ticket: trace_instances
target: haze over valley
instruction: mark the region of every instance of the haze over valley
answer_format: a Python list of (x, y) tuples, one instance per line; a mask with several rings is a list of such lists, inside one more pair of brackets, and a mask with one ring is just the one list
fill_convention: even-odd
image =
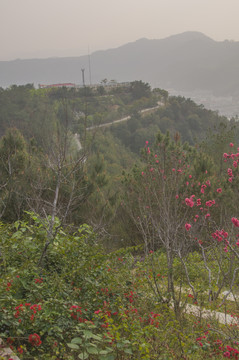
[(180, 95), (192, 98), (196, 102), (214, 110), (219, 110), (220, 113), (229, 117), (237, 115), (239, 111), (239, 79), (238, 75), (239, 67), (239, 42), (229, 41), (216, 41), (199, 32), (186, 32), (157, 40), (151, 40), (143, 38), (116, 48), (94, 52), (85, 56), (73, 57), (38, 59), (26, 59), (0, 62), (0, 86), (7, 87), (13, 84), (21, 85), (29, 83), (33, 83), (37, 88), (39, 84), (70, 83), (82, 85), (82, 74), (81, 69), (85, 68), (85, 85), (98, 84), (104, 79), (122, 82), (141, 80), (148, 82), (151, 86), (166, 89), (173, 95)]

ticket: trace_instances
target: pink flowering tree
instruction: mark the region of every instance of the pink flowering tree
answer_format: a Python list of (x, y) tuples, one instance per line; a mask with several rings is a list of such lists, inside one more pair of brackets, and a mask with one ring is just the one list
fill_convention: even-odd
[[(226, 297), (231, 292), (236, 281), (239, 268), (237, 267), (238, 259), (239, 240), (237, 240), (235, 230), (239, 225), (239, 221), (234, 214), (238, 200), (237, 185), (237, 161), (239, 161), (239, 155), (230, 152), (223, 155), (225, 166), (232, 161), (232, 166), (227, 168), (224, 176), (219, 181), (215, 167), (209, 157), (188, 146), (183, 146), (176, 140), (172, 141), (169, 136), (158, 134), (156, 144), (152, 149), (146, 141), (143, 153), (144, 166), (135, 168), (127, 180), (126, 209), (137, 227), (142, 237), (146, 254), (161, 248), (165, 253), (167, 260), (168, 301), (173, 300), (175, 310), (177, 314), (180, 308), (181, 294), (175, 287), (177, 275), (174, 264), (179, 259), (183, 272), (182, 277), (190, 287), (196, 302), (202, 286), (195, 281), (195, 274), (192, 274), (191, 267), (197, 269), (203, 278), (204, 288), (208, 293), (209, 301), (216, 300), (224, 289), (228, 289)], [(200, 259), (200, 267), (193, 263), (192, 255), (195, 250)]]
[[(194, 149), (187, 145), (183, 146), (176, 140), (172, 141), (168, 134), (164, 136), (159, 133), (156, 140), (156, 144), (152, 149), (146, 140), (143, 157), (144, 164), (142, 168), (136, 167), (131, 175), (127, 178), (127, 186), (126, 209), (130, 215), (138, 229), (143, 239), (145, 252), (147, 254), (161, 248), (166, 253), (167, 265), (168, 301), (173, 300), (175, 310), (178, 311), (180, 300), (175, 291), (174, 259), (177, 257), (184, 258), (193, 248), (193, 244), (191, 240), (190, 231), (191, 225), (187, 220), (191, 215), (191, 209), (195, 201), (194, 196), (188, 197), (188, 192), (189, 182), (192, 177), (190, 165), (196, 154)], [(187, 198), (187, 206), (185, 203), (185, 198)]]
[[(237, 228), (239, 227), (239, 221), (235, 214), (237, 214), (239, 175), (238, 169), (239, 159), (239, 149), (233, 152), (234, 144), (230, 143), (229, 147), (230, 151), (224, 153), (222, 156), (224, 164), (224, 172), (219, 180), (215, 175), (210, 178), (205, 173), (203, 182), (197, 184), (200, 189), (201, 195), (191, 207), (191, 217), (197, 208), (197, 214), (194, 218), (190, 229), (192, 242), (197, 243), (199, 247), (207, 276), (207, 288), (209, 301), (217, 300), (223, 289), (227, 289), (224, 293), (223, 303), (231, 292), (238, 281), (239, 263), (239, 232)], [(189, 284), (196, 298), (197, 295), (195, 287), (190, 279), (189, 272), (186, 264), (184, 265)], [(185, 200), (187, 206), (190, 206), (186, 198)]]

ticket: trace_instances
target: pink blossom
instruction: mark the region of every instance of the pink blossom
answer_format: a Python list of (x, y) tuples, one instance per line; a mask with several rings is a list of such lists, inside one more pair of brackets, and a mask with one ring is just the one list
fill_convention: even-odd
[(218, 188), (216, 191), (219, 193), (223, 192), (222, 191), (222, 188)]
[(190, 180), (192, 177), (192, 175), (189, 175)]
[(236, 168), (238, 164), (237, 165), (237, 161), (234, 161), (233, 164), (234, 167)]
[(207, 207), (210, 207), (215, 204), (215, 200), (210, 200), (205, 203)]
[(210, 214), (208, 212), (205, 216), (205, 220), (206, 219), (210, 217)]
[(224, 153), (223, 156), (226, 160), (229, 155), (226, 153)]
[(233, 179), (231, 176), (228, 180), (230, 182), (232, 182), (232, 178)]
[(190, 199), (188, 198), (186, 198), (185, 201), (186, 205), (192, 207), (194, 206), (194, 203), (191, 197)]
[(196, 222), (199, 217), (199, 215), (195, 215), (194, 222)]
[(221, 231), (222, 235), (226, 238), (228, 237), (228, 232), (226, 232), (222, 229)]
[(187, 223), (185, 224), (185, 228), (188, 232), (190, 230), (191, 226), (191, 224)]
[(234, 145), (231, 141), (230, 146), (231, 147), (235, 146)]
[(231, 355), (229, 351), (225, 352), (224, 352), (223, 356), (229, 358), (230, 358), (230, 354)]
[(179, 197), (179, 195), (176, 195), (175, 198), (178, 199)]
[(231, 220), (235, 227), (239, 227), (239, 220), (237, 218), (233, 217)]
[(149, 142), (147, 141), (145, 141), (145, 143), (147, 146)]
[(229, 177), (232, 177), (233, 176), (232, 169), (228, 168), (227, 172)]
[(212, 234), (212, 237), (218, 241), (219, 242), (220, 242), (224, 239), (225, 242), (227, 242), (228, 233), (226, 232), (222, 229), (223, 230), (218, 230)]

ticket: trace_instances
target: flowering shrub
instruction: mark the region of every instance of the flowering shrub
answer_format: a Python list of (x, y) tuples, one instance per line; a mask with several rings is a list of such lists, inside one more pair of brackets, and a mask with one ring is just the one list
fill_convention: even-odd
[[(163, 294), (163, 290), (157, 283), (155, 275), (147, 277), (149, 282), (160, 302), (173, 302), (176, 317), (180, 316), (183, 306), (183, 298), (182, 291), (178, 291), (179, 283), (186, 283), (191, 292), (188, 300), (192, 297), (194, 304), (202, 305), (206, 302), (222, 307), (228, 296), (238, 284), (239, 235), (234, 232), (239, 225), (235, 214), (237, 210), (239, 177), (237, 168), (239, 154), (229, 152), (223, 154), (225, 166), (224, 176), (221, 175), (221, 182), (211, 168), (205, 169), (204, 165), (211, 162), (202, 163), (204, 159), (199, 153), (199, 157), (189, 148), (184, 148), (179, 144), (172, 142), (168, 136), (159, 135), (153, 148), (148, 142), (145, 146), (143, 176), (139, 177), (140, 169), (129, 176), (127, 180), (128, 195), (126, 199), (130, 215), (142, 236), (146, 254), (159, 249), (165, 252), (167, 260), (165, 265), (167, 278), (168, 295)], [(158, 270), (158, 262), (152, 258), (151, 267), (154, 275)], [(197, 252), (198, 258), (197, 263), (193, 263), (194, 258), (193, 251)], [(223, 290), (226, 294), (220, 299), (220, 295)], [(231, 160), (233, 166), (227, 166)], [(237, 330), (235, 338), (239, 337)], [(194, 163), (191, 156), (193, 152)], [(233, 223), (234, 229), (229, 223)], [(201, 346), (206, 349), (207, 345)]]
[[(99, 244), (96, 234), (86, 224), (73, 234), (60, 230), (53, 244), (49, 247), (45, 267), (39, 267), (38, 262), (46, 237), (43, 225), (37, 220), (32, 225), (26, 221), (16, 223), (13, 227), (2, 225), (0, 241), (3, 260), (0, 264), (3, 275), (0, 280), (0, 337), (22, 359), (66, 359), (115, 360), (146, 359), (150, 360), (167, 359), (179, 359), (238, 358), (238, 304), (228, 300), (228, 294), (234, 293), (234, 289), (238, 284), (238, 216), (236, 212), (238, 169), (235, 165), (228, 167), (228, 161), (238, 161), (238, 155), (230, 152), (223, 156), (225, 160), (225, 176), (220, 183), (215, 175), (204, 170), (199, 179), (196, 175), (198, 170), (190, 162), (196, 155), (192, 149), (172, 144), (167, 137), (158, 138), (157, 152), (147, 143), (145, 147), (145, 168), (139, 169), (127, 182), (128, 196), (133, 199), (131, 213), (144, 241), (144, 254), (141, 247), (120, 250), (107, 254)], [(224, 306), (228, 307), (235, 322), (230, 326), (219, 324), (213, 317), (209, 320), (188, 315), (186, 307), (190, 305), (221, 311)], [(230, 203), (225, 212), (225, 205), (230, 194)], [(227, 291), (226, 295), (220, 299), (221, 291)]]
[(34, 334), (30, 334), (28, 338), (31, 345), (34, 346), (40, 346), (42, 342), (39, 335), (35, 333)]

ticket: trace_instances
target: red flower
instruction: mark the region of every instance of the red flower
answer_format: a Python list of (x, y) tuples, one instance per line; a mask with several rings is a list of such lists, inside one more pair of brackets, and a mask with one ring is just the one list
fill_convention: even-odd
[(28, 339), (32, 346), (40, 346), (42, 342), (39, 335), (35, 333), (34, 334), (30, 334)]
[(34, 280), (36, 284), (37, 283), (42, 283), (43, 282), (43, 278), (38, 279), (40, 278), (38, 278)]

